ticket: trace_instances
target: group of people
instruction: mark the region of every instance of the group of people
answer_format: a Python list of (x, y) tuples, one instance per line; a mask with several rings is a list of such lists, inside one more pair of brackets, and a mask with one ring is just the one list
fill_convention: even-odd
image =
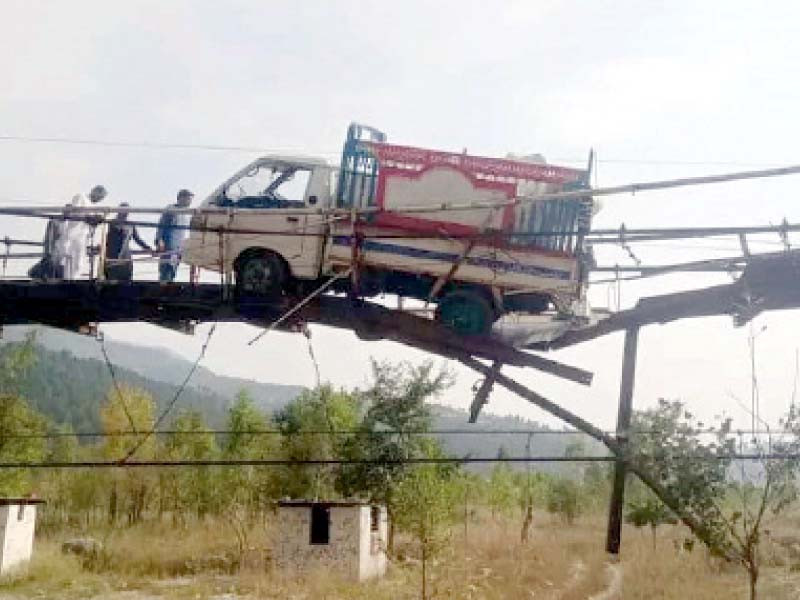
[(178, 192), (176, 203), (169, 206), (158, 222), (153, 248), (143, 240), (135, 224), (128, 221), (128, 203), (121, 203), (114, 219), (106, 221), (102, 210), (94, 213), (90, 210), (74, 210), (101, 203), (106, 197), (108, 192), (104, 186), (96, 185), (87, 196), (78, 193), (65, 207), (63, 216), (50, 219), (47, 224), (44, 238), (42, 259), (30, 269), (29, 274), (33, 279), (76, 279), (88, 269), (90, 276), (94, 276), (94, 257), (99, 255), (102, 259), (102, 275), (106, 280), (131, 281), (133, 274), (132, 241), (142, 250), (159, 256), (159, 281), (164, 282), (174, 282), (180, 260), (181, 245), (188, 233), (190, 216), (173, 210), (188, 208), (191, 204), (194, 194), (185, 188)]

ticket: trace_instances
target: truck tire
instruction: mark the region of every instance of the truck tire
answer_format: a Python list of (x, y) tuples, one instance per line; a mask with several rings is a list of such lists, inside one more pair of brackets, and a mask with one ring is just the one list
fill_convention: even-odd
[(440, 300), (436, 308), (435, 315), (436, 320), (463, 335), (485, 335), (490, 331), (495, 318), (495, 313), (489, 300), (479, 293), (471, 290), (456, 290), (448, 293)]
[(287, 269), (282, 259), (276, 253), (266, 250), (243, 253), (235, 262), (236, 291), (239, 297), (256, 298), (276, 297), (282, 293), (287, 281)]

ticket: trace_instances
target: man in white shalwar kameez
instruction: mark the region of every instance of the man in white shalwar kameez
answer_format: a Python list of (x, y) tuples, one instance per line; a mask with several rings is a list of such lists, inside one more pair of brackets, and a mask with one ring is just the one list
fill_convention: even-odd
[[(96, 226), (91, 224), (92, 219), (96, 220), (98, 215), (83, 213), (73, 213), (72, 218), (67, 218), (63, 223), (63, 230), (58, 242), (56, 253), (63, 268), (64, 279), (76, 279), (83, 273), (88, 271), (88, 251), (94, 231)], [(89, 202), (96, 204), (103, 200), (108, 193), (102, 185), (93, 187), (89, 195)], [(82, 208), (87, 206), (87, 197), (83, 193), (73, 196), (70, 207)], [(70, 216), (69, 207), (65, 211), (66, 217)]]

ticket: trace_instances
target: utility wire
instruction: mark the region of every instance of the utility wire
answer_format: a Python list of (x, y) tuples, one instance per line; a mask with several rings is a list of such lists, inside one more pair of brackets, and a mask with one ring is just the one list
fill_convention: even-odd
[[(323, 435), (337, 436), (341, 435), (364, 436), (417, 435), (425, 436), (442, 435), (557, 435), (589, 435), (579, 430), (533, 429), (466, 429), (453, 428), (449, 429), (415, 430), (393, 429), (381, 430), (347, 429), (334, 430), (324, 429), (306, 429), (295, 431), (287, 431), (279, 429), (237, 430), (226, 429), (182, 430), (170, 429), (150, 431), (150, 435), (158, 436), (171, 435), (213, 435), (217, 436), (232, 435), (266, 436), (277, 435), (282, 436)], [(2, 435), (4, 439), (54, 439), (66, 437), (93, 438), (136, 436), (142, 435), (143, 431), (77, 432), (52, 431), (54, 432), (16, 434), (12, 433)], [(729, 434), (768, 435), (782, 435), (798, 433), (794, 430), (766, 429), (737, 429)], [(661, 430), (629, 430), (628, 435), (661, 435), (670, 432)], [(715, 429), (703, 429), (694, 432), (698, 435), (710, 435), (720, 433)], [(611, 430), (603, 432), (612, 435), (617, 432)]]
[[(0, 135), (0, 141), (7, 142), (60, 144), (131, 148), (158, 149), (199, 150), (219, 152), (268, 153), (297, 150), (302, 149), (296, 146), (277, 146), (271, 147), (215, 144), (169, 143), (165, 142), (105, 140), (86, 138), (7, 135)], [(678, 166), (719, 166), (742, 167), (771, 167), (780, 166), (781, 162), (703, 160), (663, 159), (595, 158), (596, 162), (606, 164), (671, 165)], [(569, 158), (559, 157), (550, 159), (557, 163), (586, 163), (586, 158)], [(327, 156), (340, 156), (340, 150), (319, 150), (315, 153)], [(308, 148), (302, 148), (307, 153)]]
[(0, 141), (7, 142), (14, 142), (60, 144), (81, 145), (108, 147), (139, 148), (150, 149), (172, 149), (218, 151), (253, 153), (264, 153), (291, 150), (291, 147), (279, 147), (269, 148), (253, 146), (238, 146), (203, 144), (148, 142), (121, 141), (80, 138), (56, 137), (40, 137), (24, 136), (2, 135)]
[[(366, 465), (439, 464), (522, 463), (569, 463), (592, 462), (616, 462), (621, 459), (612, 455), (573, 456), (471, 457), (416, 458), (390, 459), (236, 459), (218, 460), (212, 459), (172, 460), (114, 461), (70, 461), (66, 462), (54, 461), (30, 462), (0, 462), (0, 470), (29, 468), (33, 469), (56, 468), (97, 468), (120, 467), (126, 468), (145, 467), (204, 467), (249, 466), (317, 466), (361, 464)], [(744, 453), (704, 456), (699, 455), (683, 457), (689, 460), (707, 461), (714, 460), (800, 460), (800, 453), (776, 453)]]

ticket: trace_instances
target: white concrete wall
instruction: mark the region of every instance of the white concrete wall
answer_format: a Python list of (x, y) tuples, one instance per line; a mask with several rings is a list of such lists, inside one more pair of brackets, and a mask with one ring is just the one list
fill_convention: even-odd
[[(37, 505), (33, 504), (27, 505), (6, 505), (0, 506), (0, 575), (4, 575), (20, 567), (29, 561), (32, 553)], [(22, 508), (22, 519), (19, 518), (20, 514), (20, 508)]]
[(380, 577), (385, 574), (387, 565), (386, 546), (388, 535), (388, 519), (385, 507), (380, 508), (379, 526), (376, 532), (371, 532), (371, 507), (363, 505), (360, 509), (360, 536), (359, 577), (360, 581), (376, 577)]

